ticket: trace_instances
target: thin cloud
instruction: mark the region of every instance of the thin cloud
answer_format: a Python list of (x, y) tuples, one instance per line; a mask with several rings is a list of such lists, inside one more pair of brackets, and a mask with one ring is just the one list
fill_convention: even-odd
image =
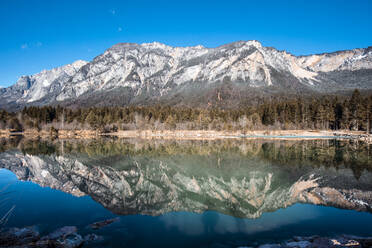
[(22, 47), (20, 47), (22, 50), (34, 48), (37, 47), (35, 48), (40, 48), (43, 44), (42, 42), (38, 41), (35, 42), (25, 43), (20, 46)]

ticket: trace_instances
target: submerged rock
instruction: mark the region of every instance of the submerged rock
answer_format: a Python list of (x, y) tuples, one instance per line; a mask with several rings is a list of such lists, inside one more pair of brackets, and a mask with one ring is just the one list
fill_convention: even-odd
[(301, 241), (307, 241), (312, 242), (316, 239), (320, 237), (316, 235), (314, 235), (312, 236), (305, 237), (299, 236), (295, 236), (294, 235), (293, 240), (298, 242)]
[(82, 236), (76, 233), (72, 233), (63, 238), (58, 239), (56, 242), (56, 247), (65, 248), (76, 248), (82, 246), (82, 245), (84, 242)]
[(104, 239), (103, 237), (95, 234), (88, 234), (84, 236), (84, 241), (87, 242), (94, 242), (103, 241)]
[(46, 236), (42, 237), (41, 240), (55, 240), (60, 238), (64, 238), (68, 236), (69, 235), (73, 234), (77, 232), (77, 227), (73, 226), (65, 226), (63, 227), (58, 229), (51, 233)]
[(289, 248), (308, 248), (312, 246), (311, 242), (307, 241), (303, 240), (305, 241), (291, 242), (289, 242), (285, 243), (285, 246)]
[(49, 243), (56, 247), (63, 248), (73, 248), (80, 247), (84, 242), (84, 241), (81, 235), (77, 234), (77, 227), (73, 226), (65, 226), (61, 228), (60, 228), (49, 234), (41, 238), (41, 241), (49, 241)]
[(110, 219), (108, 219), (103, 221), (92, 223), (94, 224), (90, 224), (90, 227), (93, 229), (99, 229), (115, 222), (117, 222), (121, 219), (118, 217)]
[(261, 245), (257, 248), (279, 248), (283, 247), (279, 244), (263, 244), (265, 245)]

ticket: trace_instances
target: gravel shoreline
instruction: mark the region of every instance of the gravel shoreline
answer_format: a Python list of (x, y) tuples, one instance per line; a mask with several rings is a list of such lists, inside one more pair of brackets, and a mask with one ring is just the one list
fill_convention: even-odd
[[(230, 138), (255, 139), (289, 139), (293, 140), (314, 139), (332, 139), (336, 138), (341, 139), (351, 139), (364, 141), (368, 143), (372, 143), (372, 135), (361, 131), (338, 131), (326, 130), (322, 131), (312, 130), (266, 130), (244, 131), (227, 131), (205, 130), (123, 130), (111, 133), (100, 133), (94, 130), (58, 130), (58, 133), (53, 133), (53, 137), (62, 139), (69, 138), (79, 139), (96, 138), (102, 136), (107, 136), (123, 138), (157, 139), (182, 139), (189, 140), (212, 139), (226, 139)], [(31, 129), (21, 132), (11, 132), (8, 130), (0, 130), (0, 137), (8, 137), (16, 135), (21, 135), (30, 138), (35, 138), (39, 137), (46, 138), (51, 137), (51, 133), (45, 130), (39, 131)]]

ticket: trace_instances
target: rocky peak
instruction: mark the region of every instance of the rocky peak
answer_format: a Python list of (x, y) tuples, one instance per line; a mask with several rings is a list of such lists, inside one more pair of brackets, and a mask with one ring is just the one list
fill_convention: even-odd
[[(94, 99), (96, 95), (104, 93), (108, 96), (116, 91), (125, 91), (128, 98), (126, 102), (135, 102), (140, 103), (140, 99), (152, 99), (152, 101), (169, 97), (175, 92), (182, 95), (186, 102), (188, 98), (186, 93), (197, 84), (207, 89), (206, 94), (225, 82), (239, 85), (249, 91), (253, 88), (260, 89), (270, 87), (287, 92), (293, 89), (306, 90), (317, 92), (352, 89), (361, 87), (367, 89), (372, 88), (369, 80), (372, 76), (372, 53), (371, 48), (350, 50), (332, 53), (319, 54), (297, 57), (289, 53), (264, 46), (256, 40), (232, 42), (215, 48), (206, 48), (202, 46), (184, 47), (173, 47), (157, 42), (139, 44), (131, 43), (120, 43), (113, 46), (90, 62), (80, 61), (30, 76), (21, 77), (18, 82), (0, 93), (0, 106), (6, 106), (8, 102), (20, 105), (26, 103), (32, 103), (40, 105), (66, 101), (77, 100), (81, 97)], [(360, 70), (371, 70), (367, 72), (363, 71), (359, 74)], [(202, 90), (195, 93), (202, 94)]]

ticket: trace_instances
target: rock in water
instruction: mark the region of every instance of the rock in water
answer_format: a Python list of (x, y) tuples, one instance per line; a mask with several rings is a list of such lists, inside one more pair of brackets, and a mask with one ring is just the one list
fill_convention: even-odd
[(301, 241), (297, 242), (289, 242), (285, 244), (287, 246), (285, 247), (292, 248), (307, 248), (311, 247), (311, 243), (308, 241)]
[(114, 218), (98, 222), (96, 222), (90, 225), (91, 228), (94, 229), (99, 229), (110, 224), (115, 223), (113, 222), (117, 222), (121, 219), (119, 217), (115, 217), (117, 218)]
[(1, 247), (21, 246), (33, 242), (37, 241), (40, 237), (36, 227), (32, 226), (33, 227), (17, 228), (10, 228), (7, 230), (0, 230), (0, 241)]
[(51, 233), (46, 236), (42, 237), (41, 240), (56, 240), (58, 239), (67, 237), (69, 235), (73, 234), (77, 232), (77, 227), (73, 226), (65, 226), (63, 227), (58, 229)]
[(89, 242), (94, 242), (103, 241), (104, 238), (101, 236), (94, 234), (88, 234), (84, 236), (84, 241)]
[(261, 245), (257, 248), (279, 248), (283, 247), (279, 244), (263, 244), (265, 245)]
[(72, 233), (63, 238), (58, 239), (56, 242), (56, 247), (67, 248), (76, 248), (82, 246), (82, 245), (84, 241), (80, 234), (74, 233)]

